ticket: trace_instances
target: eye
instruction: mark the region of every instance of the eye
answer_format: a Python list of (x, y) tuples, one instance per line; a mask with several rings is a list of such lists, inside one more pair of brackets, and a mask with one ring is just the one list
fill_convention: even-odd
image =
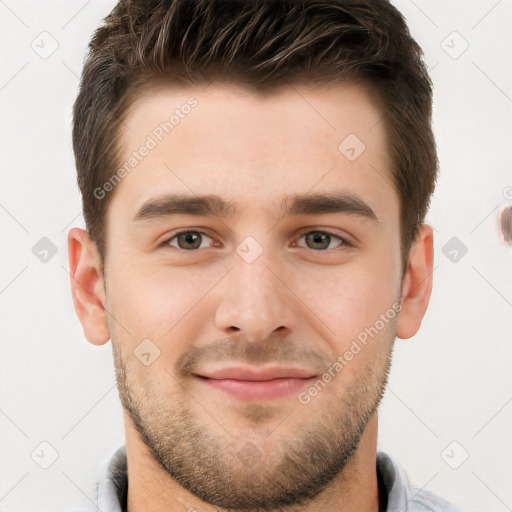
[(320, 231), (311, 231), (301, 235), (299, 239), (305, 237), (306, 243), (306, 247), (299, 245), (295, 243), (293, 245), (305, 248), (308, 248), (323, 251), (328, 249), (333, 239), (335, 239), (339, 241), (335, 247), (330, 247), (331, 250), (334, 250), (338, 248), (349, 247), (353, 247), (353, 245), (344, 238), (333, 234), (328, 232)]
[[(345, 247), (353, 247), (353, 244), (344, 238), (325, 231), (310, 231), (300, 235), (299, 240), (305, 237), (306, 247), (295, 242), (291, 245), (303, 248), (312, 249), (317, 251), (334, 250)], [(206, 239), (212, 241), (212, 238), (202, 231), (193, 230), (177, 232), (161, 244), (163, 246), (171, 246), (177, 249), (191, 251), (201, 248), (202, 242)], [(334, 248), (332, 246), (333, 239), (338, 241)], [(220, 243), (215, 241), (214, 246), (218, 247)]]
[[(169, 245), (178, 249), (185, 250), (194, 250), (200, 248), (202, 242), (204, 238), (212, 240), (206, 233), (199, 231), (182, 231), (175, 234), (163, 242), (162, 245), (163, 246)], [(175, 240), (175, 243), (172, 242)]]

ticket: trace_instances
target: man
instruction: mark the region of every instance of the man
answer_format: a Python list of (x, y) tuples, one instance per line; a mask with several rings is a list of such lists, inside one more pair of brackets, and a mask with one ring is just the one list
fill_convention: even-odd
[(100, 346), (111, 339), (119, 393), (124, 412), (126, 444), (114, 453), (100, 473), (93, 503), (103, 512), (259, 510), (367, 512), (409, 510), (456, 511), (455, 506), (425, 490), (414, 489), (396, 460), (377, 450), (377, 409), (385, 389), (395, 337), (410, 338), (419, 330), (432, 290), (433, 231), (424, 221), (437, 176), (438, 163), (431, 125), (432, 87), (419, 49), (399, 12), (385, 0), (150, 0), (120, 2), (93, 36), (74, 110), (73, 141), (87, 231), (73, 227), (68, 236), (72, 295), (87, 341)]

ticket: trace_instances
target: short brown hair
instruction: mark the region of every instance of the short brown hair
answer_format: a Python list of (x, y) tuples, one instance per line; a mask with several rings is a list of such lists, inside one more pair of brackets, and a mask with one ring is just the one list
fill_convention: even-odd
[(438, 173), (438, 162), (435, 142), (431, 126), (432, 108), (432, 84), (425, 65), (421, 48), (411, 36), (403, 16), (386, 0), (121, 0), (95, 32), (90, 43), (73, 112), (73, 145), (86, 227), (104, 262), (106, 255), (105, 215), (113, 192), (98, 200), (94, 192), (114, 174), (120, 165), (119, 134), (123, 114), (141, 86), (151, 80), (165, 80), (171, 83), (198, 84), (229, 80), (257, 91), (269, 91), (285, 84), (304, 82), (319, 83), (342, 82), (350, 79), (361, 80), (373, 85), (380, 94), (394, 185), (400, 199), (400, 223), (402, 270), (406, 269), (408, 253), (428, 210)]

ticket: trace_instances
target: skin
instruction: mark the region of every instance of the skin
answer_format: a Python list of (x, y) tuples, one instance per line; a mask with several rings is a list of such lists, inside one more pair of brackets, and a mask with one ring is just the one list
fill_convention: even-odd
[[(424, 224), (410, 251), (407, 270), (402, 274), (400, 259), (399, 200), (392, 183), (381, 111), (370, 89), (362, 84), (284, 87), (273, 94), (258, 95), (238, 86), (215, 83), (206, 88), (153, 86), (129, 108), (121, 137), (124, 157), (141, 146), (155, 127), (193, 96), (199, 103), (117, 186), (107, 212), (107, 255), (103, 277), (100, 256), (85, 230), (73, 227), (68, 234), (72, 297), (87, 340), (98, 346), (112, 340), (116, 374), (124, 415), (129, 478), (128, 503), (129, 512), (198, 510), (377, 511), (381, 500), (375, 467), (378, 426), (377, 407), (384, 391), (395, 337), (410, 338), (419, 330), (432, 291), (433, 231)], [(191, 373), (217, 363), (286, 364), (312, 370), (320, 377), (337, 357), (349, 350), (352, 341), (398, 301), (402, 308), (307, 405), (299, 402), (296, 392), (276, 399), (244, 400), (205, 384)], [(133, 222), (136, 211), (147, 199), (169, 192), (212, 194), (237, 203), (233, 217), (178, 215)], [(343, 212), (285, 217), (277, 213), (285, 195), (335, 191), (355, 193), (372, 207), (380, 222)], [(351, 162), (337, 148), (350, 132), (365, 142), (366, 150)], [(167, 246), (163, 243), (181, 230), (206, 231), (193, 250), (181, 248), (175, 236)], [(249, 235), (257, 241), (263, 252), (250, 264), (236, 252), (237, 246)], [(147, 367), (133, 353), (145, 338), (159, 348), (161, 354)], [(319, 231), (333, 234), (332, 242), (316, 243), (306, 234)], [(351, 242), (353, 247), (341, 245), (337, 235)]]

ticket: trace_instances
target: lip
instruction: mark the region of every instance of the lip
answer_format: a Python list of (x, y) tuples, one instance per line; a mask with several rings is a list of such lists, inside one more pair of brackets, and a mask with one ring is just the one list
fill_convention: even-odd
[(266, 381), (276, 379), (307, 379), (315, 376), (315, 373), (304, 368), (290, 367), (257, 367), (256, 366), (243, 366), (215, 367), (202, 371), (196, 372), (196, 375), (210, 379), (230, 379), (246, 381)]
[(316, 374), (306, 369), (286, 367), (269, 367), (233, 366), (231, 367), (215, 368), (194, 373), (195, 377), (208, 386), (243, 400), (265, 400), (281, 398), (293, 393), (297, 393), (315, 378)]

